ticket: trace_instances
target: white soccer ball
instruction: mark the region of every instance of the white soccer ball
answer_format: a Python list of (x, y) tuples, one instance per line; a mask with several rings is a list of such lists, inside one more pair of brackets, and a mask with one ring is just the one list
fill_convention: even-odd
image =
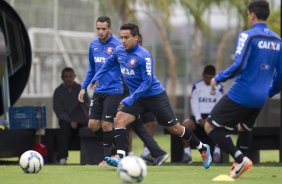
[(130, 183), (141, 182), (147, 174), (147, 166), (144, 160), (139, 157), (135, 156), (126, 156), (128, 157), (124, 157), (120, 162), (117, 169), (118, 175), (122, 181), (126, 183)]
[(40, 153), (37, 152), (33, 150), (31, 150), (24, 152), (21, 156), (19, 162), (19, 164), (22, 169), (25, 173), (37, 173), (42, 169), (44, 161), (43, 162), (43, 158)]

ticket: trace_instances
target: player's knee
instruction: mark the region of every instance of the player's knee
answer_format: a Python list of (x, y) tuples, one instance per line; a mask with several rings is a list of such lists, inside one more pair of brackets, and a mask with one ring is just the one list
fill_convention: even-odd
[(183, 135), (184, 127), (182, 126), (178, 123), (172, 126), (168, 127), (165, 128), (172, 134), (178, 136), (182, 136)]
[(103, 121), (102, 123), (102, 127), (103, 131), (111, 131), (113, 128), (113, 123), (111, 122)]
[(88, 125), (89, 128), (94, 132), (95, 132), (99, 129), (101, 128), (101, 124), (100, 121), (94, 120), (89, 120)]

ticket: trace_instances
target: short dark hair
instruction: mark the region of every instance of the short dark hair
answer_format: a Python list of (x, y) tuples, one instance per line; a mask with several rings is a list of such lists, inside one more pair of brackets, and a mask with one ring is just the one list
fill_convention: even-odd
[(206, 65), (204, 69), (203, 74), (214, 75), (216, 74), (216, 68), (212, 65)]
[(136, 24), (130, 23), (125, 23), (127, 24), (123, 24), (120, 28), (120, 30), (130, 30), (132, 36), (137, 36), (138, 35), (139, 36), (140, 35), (139, 28)]
[(65, 73), (67, 72), (71, 72), (75, 75), (74, 69), (70, 67), (67, 67), (63, 68), (63, 69), (61, 73), (61, 78), (63, 79)]
[(102, 16), (98, 17), (98, 18), (96, 22), (97, 25), (97, 22), (107, 22), (109, 28), (110, 26), (111, 28), (111, 19), (109, 17), (105, 16)]
[(248, 6), (248, 10), (250, 13), (254, 13), (259, 20), (263, 20), (263, 21), (267, 20), (267, 19), (269, 16), (270, 12), (269, 3), (267, 1), (263, 0), (254, 0), (250, 2)]

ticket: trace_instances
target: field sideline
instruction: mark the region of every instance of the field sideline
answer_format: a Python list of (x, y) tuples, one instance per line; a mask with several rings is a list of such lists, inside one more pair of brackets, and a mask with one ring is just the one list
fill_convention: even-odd
[[(14, 184), (18, 183), (25, 184), (34, 184), (32, 183), (49, 184), (53, 183), (60, 184), (120, 184), (122, 183), (117, 176), (116, 169), (112, 167), (84, 166), (79, 165), (79, 151), (71, 151), (68, 162), (70, 164), (66, 166), (52, 165), (45, 165), (39, 174), (27, 174), (23, 173), (18, 165), (0, 165), (0, 184)], [(227, 182), (220, 182), (212, 181), (212, 179), (221, 174), (229, 174), (229, 169), (232, 164), (213, 164), (209, 170), (204, 169), (200, 161), (199, 153), (193, 150), (193, 157), (194, 163), (190, 165), (186, 164), (171, 164), (169, 159), (163, 166), (156, 167), (150, 166), (148, 168), (148, 175), (141, 184), (192, 184), (229, 183)], [(273, 151), (263, 151), (260, 153), (262, 164), (257, 164), (249, 171), (233, 182), (243, 184), (263, 184), (267, 183), (276, 184), (281, 183), (282, 179), (282, 164), (277, 163), (279, 158), (279, 154), (277, 150)], [(169, 135), (160, 135), (155, 137), (160, 146), (169, 153), (170, 145), (170, 139)], [(134, 145), (133, 149), (136, 155), (140, 155), (141, 153), (142, 142), (138, 138), (134, 137)], [(15, 161), (16, 157), (9, 160)]]

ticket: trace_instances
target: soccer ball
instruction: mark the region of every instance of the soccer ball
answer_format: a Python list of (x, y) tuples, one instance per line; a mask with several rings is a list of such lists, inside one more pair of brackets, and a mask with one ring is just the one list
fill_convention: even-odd
[(122, 181), (126, 183), (130, 183), (141, 182), (147, 174), (147, 166), (144, 160), (136, 156), (126, 156), (128, 157), (124, 157), (120, 162), (117, 169), (118, 175)]
[(41, 154), (36, 151), (32, 150), (31, 150), (24, 152), (21, 156), (19, 162), (19, 164), (22, 169), (25, 173), (37, 173), (42, 169), (43, 165), (43, 159), (41, 155)]

